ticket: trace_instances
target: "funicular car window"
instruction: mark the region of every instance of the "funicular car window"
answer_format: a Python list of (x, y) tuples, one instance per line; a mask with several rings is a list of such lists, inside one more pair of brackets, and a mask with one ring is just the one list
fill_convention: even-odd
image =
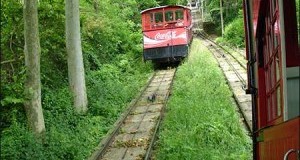
[(280, 39), (279, 22), (278, 20), (279, 16), (277, 16), (278, 11), (277, 0), (269, 0), (270, 5), (268, 6), (270, 7), (266, 13), (266, 16), (264, 22), (265, 27), (264, 44), (264, 58), (263, 56), (264, 62), (265, 80), (266, 90), (267, 112), (267, 125), (272, 125), (275, 121), (279, 120), (282, 115), (282, 103), (281, 99), (282, 95), (281, 82), (282, 77), (281, 72), (280, 50), (278, 49), (280, 45)]
[(155, 21), (156, 23), (160, 23), (163, 22), (163, 13), (161, 12), (156, 12), (155, 15)]
[(165, 18), (166, 22), (173, 21), (173, 11), (166, 11), (165, 14)]
[(175, 20), (183, 20), (183, 10), (176, 10), (175, 13)]

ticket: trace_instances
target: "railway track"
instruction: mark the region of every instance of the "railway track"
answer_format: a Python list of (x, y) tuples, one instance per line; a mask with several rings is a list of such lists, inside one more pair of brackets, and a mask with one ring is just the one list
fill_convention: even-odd
[(209, 39), (207, 34), (206, 36), (206, 34), (202, 32), (203, 33), (199, 33), (198, 35), (208, 41), (215, 46), (217, 46), (220, 50), (221, 48), (222, 52), (230, 56), (245, 69), (246, 69), (246, 65), (247, 61), (246, 60), (246, 56), (239, 51), (235, 50), (236, 49), (231, 48), (229, 52), (229, 50), (210, 39)]
[(231, 89), (233, 93), (233, 97), (237, 105), (243, 119), (245, 126), (250, 133), (252, 133), (252, 115), (251, 100), (251, 96), (246, 94), (245, 90), (246, 86), (247, 76), (246, 67), (246, 63), (240, 60), (241, 55), (239, 54), (234, 55), (229, 52), (221, 46), (209, 39), (205, 36), (200, 34), (199, 36), (201, 37), (206, 47), (211, 51), (218, 62), (220, 67), (223, 71), (224, 75), (226, 78), (230, 88)]
[(152, 150), (155, 140), (157, 131), (161, 121), (163, 112), (164, 112), (164, 107), (168, 98), (175, 73), (177, 69), (168, 69), (166, 70), (161, 70), (157, 71), (149, 81), (147, 85), (136, 99), (132, 101), (132, 104), (116, 123), (114, 129), (111, 130), (106, 138), (102, 140), (98, 147), (98, 150), (95, 151), (89, 159), (92, 160), (111, 160), (115, 159), (122, 160), (135, 160), (150, 159)]

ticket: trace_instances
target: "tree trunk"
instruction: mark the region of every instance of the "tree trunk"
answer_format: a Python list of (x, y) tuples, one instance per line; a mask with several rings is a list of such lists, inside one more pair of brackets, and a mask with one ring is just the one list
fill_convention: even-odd
[(224, 27), (223, 23), (224, 25), (223, 18), (223, 9), (222, 0), (220, 0), (220, 14), (221, 20), (221, 24), (222, 38), (224, 34)]
[(37, 4), (37, 0), (24, 0), (24, 7), (23, 11), (24, 17), (24, 26), (25, 48), (24, 50), (25, 54), (26, 78), (25, 85), (25, 101), (24, 103), (29, 125), (33, 132), (37, 136), (41, 136), (45, 131), (45, 127), (43, 114), (41, 102), (41, 93), (40, 70), (40, 47), (38, 27), (38, 19)]
[(65, 1), (66, 5), (65, 11), (66, 17), (66, 45), (68, 57), (68, 69), (69, 85), (73, 96), (74, 102), (74, 107), (78, 114), (79, 113), (85, 113), (87, 110), (87, 99), (85, 82), (85, 78), (83, 61), (81, 45), (80, 29), (79, 10), (79, 0), (67, 0)]

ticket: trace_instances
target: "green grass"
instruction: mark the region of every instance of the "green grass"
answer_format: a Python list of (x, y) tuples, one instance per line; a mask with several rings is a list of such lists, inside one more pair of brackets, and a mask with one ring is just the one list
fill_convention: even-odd
[(156, 151), (156, 159), (163, 160), (181, 160), (185, 159), (190, 160), (217, 160), (230, 159), (234, 160), (241, 159), (251, 159), (251, 142), (245, 131), (239, 122), (239, 117), (234, 108), (231, 98), (231, 93), (225, 81), (222, 73), (212, 55), (202, 46), (200, 41), (195, 39), (192, 46), (189, 58), (178, 70), (175, 79), (172, 94), (167, 105), (167, 112), (161, 130)]

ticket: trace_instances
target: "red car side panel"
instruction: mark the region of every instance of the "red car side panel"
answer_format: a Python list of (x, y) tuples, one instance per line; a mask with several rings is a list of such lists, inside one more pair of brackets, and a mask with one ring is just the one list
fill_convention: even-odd
[(164, 47), (172, 45), (183, 45), (188, 44), (188, 37), (187, 32), (185, 28), (177, 28), (175, 29), (158, 30), (152, 31), (144, 32), (144, 49), (153, 48)]
[[(295, 149), (299, 148), (300, 139), (299, 138), (299, 133), (300, 119), (299, 117), (292, 120), (286, 122), (279, 125), (268, 128), (263, 131), (263, 133), (264, 141), (259, 143), (260, 153), (260, 157), (257, 159), (264, 160), (283, 160), (284, 156), (284, 153), (286, 153), (291, 149)], [(296, 160), (297, 155), (295, 153), (291, 153), (288, 157), (288, 160)]]

